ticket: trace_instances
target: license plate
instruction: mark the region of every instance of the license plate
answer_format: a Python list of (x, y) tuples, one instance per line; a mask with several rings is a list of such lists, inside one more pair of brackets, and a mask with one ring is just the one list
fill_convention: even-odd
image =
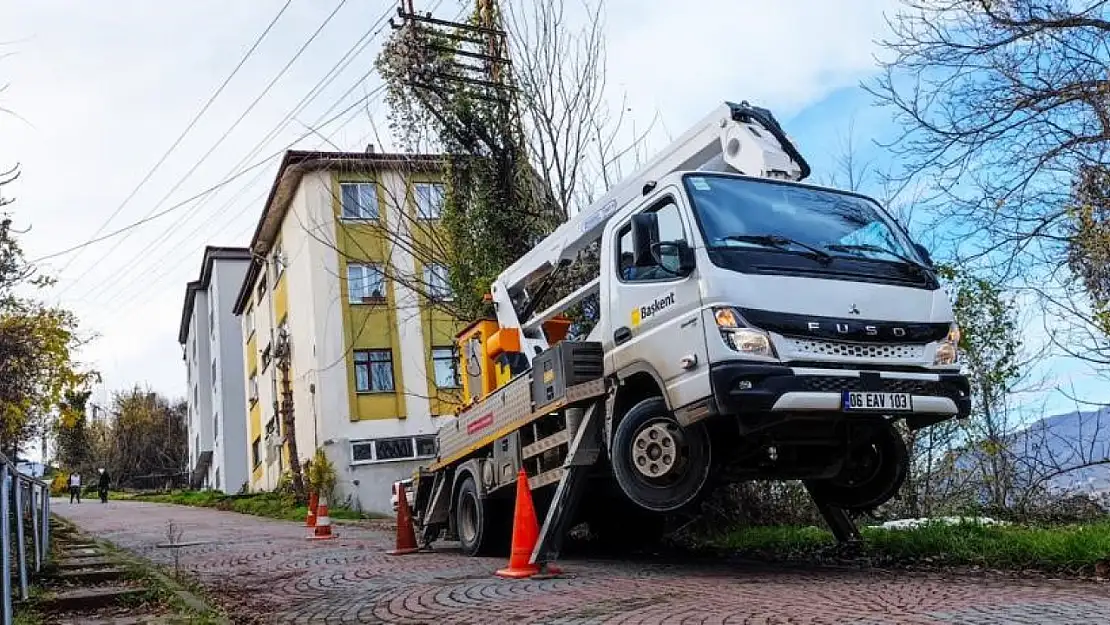
[(843, 393), (842, 401), (845, 411), (890, 411), (897, 412), (912, 411), (912, 396), (907, 393), (894, 393), (847, 391)]

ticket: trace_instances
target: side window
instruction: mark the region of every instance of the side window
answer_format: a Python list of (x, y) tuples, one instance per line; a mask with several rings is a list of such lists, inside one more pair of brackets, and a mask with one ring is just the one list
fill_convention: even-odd
[[(673, 247), (661, 251), (660, 258), (661, 264), (649, 267), (633, 267), (634, 257), (631, 226), (627, 224), (617, 232), (618, 273), (621, 279), (627, 281), (640, 281), (670, 279), (676, 278), (675, 272), (680, 264), (677, 252)], [(657, 216), (658, 233), (660, 242), (688, 241), (677, 206), (672, 200), (651, 208), (646, 212), (654, 212)]]

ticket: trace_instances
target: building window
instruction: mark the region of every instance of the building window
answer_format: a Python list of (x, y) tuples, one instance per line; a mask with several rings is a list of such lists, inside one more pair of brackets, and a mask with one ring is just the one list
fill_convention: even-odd
[(219, 416), (217, 412), (213, 418), (213, 433), (214, 439), (218, 439), (219, 435)]
[(257, 297), (257, 303), (261, 306), (267, 287), (266, 273), (265, 269), (261, 269), (259, 277), (259, 282), (256, 289)]
[(445, 265), (431, 264), (424, 267), (424, 282), (427, 287), (427, 293), (429, 298), (439, 300), (447, 300), (451, 299), (452, 295), (448, 280), (448, 271)]
[(209, 320), (210, 340), (214, 340), (215, 336), (215, 309), (214, 298), (209, 297)]
[(261, 362), (262, 364), (261, 369), (262, 373), (266, 371), (271, 361), (272, 357), (272, 348), (270, 344), (267, 344), (262, 351), (261, 356)]
[(273, 262), (275, 274), (275, 281), (277, 281), (283, 274), (285, 270), (285, 265), (283, 249), (281, 243), (279, 242), (275, 244), (273, 252)]
[(261, 437), (256, 437), (252, 443), (251, 452), (252, 468), (257, 468), (261, 463)]
[(215, 389), (217, 385), (217, 364), (214, 358), (211, 364), (211, 371), (213, 388)]
[(245, 336), (248, 341), (250, 337), (254, 333), (255, 329), (254, 323), (253, 308), (246, 310), (245, 317)]
[(361, 303), (384, 300), (385, 296), (384, 287), (384, 277), (379, 266), (375, 264), (360, 264), (352, 263), (347, 266), (347, 274), (349, 297), (349, 303)]
[(376, 350), (354, 350), (356, 392), (364, 393), (373, 392), (392, 392), (394, 388), (392, 357), (391, 350), (385, 349)]
[(220, 469), (216, 467), (215, 474), (215, 489), (218, 490), (221, 488), (220, 483)]
[(194, 394), (193, 392), (194, 398), (194, 406), (197, 406), (199, 410), (199, 386), (196, 384), (194, 384)]
[(343, 219), (360, 220), (379, 220), (379, 207), (376, 183), (359, 182), (361, 183), (341, 183), (342, 207), (341, 215)]
[(434, 457), (436, 450), (436, 443), (435, 436), (427, 435), (420, 436), (401, 437), (372, 440), (351, 441), (351, 452), (352, 464), (398, 461)]
[(429, 220), (440, 219), (442, 212), (442, 207), (444, 199), (444, 185), (436, 183), (416, 183), (414, 186), (414, 193), (417, 207), (418, 215), (421, 219)]
[(455, 357), (454, 350), (450, 347), (432, 347), (432, 358), (435, 383), (437, 387), (442, 389), (457, 388), (461, 386), (458, 370), (458, 363)]
[(249, 379), (248, 390), (248, 400), (252, 405), (258, 401), (258, 391), (257, 376), (256, 374), (252, 374)]

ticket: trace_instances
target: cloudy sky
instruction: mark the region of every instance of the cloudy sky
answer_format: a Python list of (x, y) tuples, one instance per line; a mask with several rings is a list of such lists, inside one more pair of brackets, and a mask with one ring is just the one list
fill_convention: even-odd
[[(287, 0), (220, 1), (210, 0), (2, 1), (0, 65), (0, 106), (19, 116), (0, 115), (0, 169), (19, 161), (24, 175), (7, 189), (18, 225), (32, 228), (22, 239), (29, 258), (48, 256), (170, 208), (174, 209), (125, 234), (40, 263), (61, 280), (49, 297), (78, 312), (86, 329), (100, 336), (83, 356), (103, 372), (108, 389), (143, 383), (170, 395), (183, 395), (184, 371), (176, 334), (186, 282), (196, 277), (204, 244), (247, 245), (277, 164), (275, 155), (292, 144), (306, 150), (331, 144), (358, 151), (370, 143), (383, 144), (384, 105), (379, 97), (311, 133), (306, 131), (369, 94), (380, 82), (369, 70), (389, 27), (381, 20), (397, 6), (392, 0), (293, 0), (254, 53), (170, 155), (143, 181)], [(853, 118), (858, 142), (889, 132), (889, 114), (873, 109), (857, 85), (874, 71), (875, 40), (884, 34), (883, 12), (895, 8), (892, 0), (858, 0), (850, 12), (831, 2), (753, 3), (719, 0), (690, 3), (607, 0), (608, 79), (615, 98), (627, 93), (632, 115), (642, 124), (658, 113), (666, 132), (677, 134), (724, 99), (745, 99), (772, 109), (814, 166), (816, 180), (829, 168)], [(416, 7), (450, 19), (462, 11), (458, 0), (416, 0)], [(352, 58), (314, 98), (303, 99), (345, 57)], [(296, 59), (289, 62), (338, 5), (338, 11)], [(185, 201), (237, 174), (233, 181), (195, 201)], [(369, 33), (370, 44), (347, 55)]]

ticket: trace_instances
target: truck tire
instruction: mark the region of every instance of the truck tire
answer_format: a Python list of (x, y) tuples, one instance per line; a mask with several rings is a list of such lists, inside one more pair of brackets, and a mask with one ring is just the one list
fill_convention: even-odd
[(499, 542), (508, 543), (509, 537), (502, 532), (504, 524), (497, 514), (500, 507), (493, 500), (480, 498), (473, 477), (468, 475), (461, 484), (456, 499), (454, 513), (455, 528), (462, 552), (469, 556), (486, 555), (493, 555)]
[(614, 434), (611, 450), (611, 462), (617, 483), (629, 500), (644, 509), (653, 512), (670, 512), (691, 504), (700, 494), (708, 479), (711, 463), (711, 442), (703, 422), (684, 428), (678, 424), (660, 396), (641, 400), (628, 411), (620, 422)]
[(815, 480), (807, 483), (814, 497), (830, 505), (851, 511), (869, 511), (889, 500), (899, 491), (907, 475), (909, 459), (905, 443), (897, 431), (889, 423), (883, 423), (875, 432), (868, 442), (851, 451), (837, 477), (825, 480)]

